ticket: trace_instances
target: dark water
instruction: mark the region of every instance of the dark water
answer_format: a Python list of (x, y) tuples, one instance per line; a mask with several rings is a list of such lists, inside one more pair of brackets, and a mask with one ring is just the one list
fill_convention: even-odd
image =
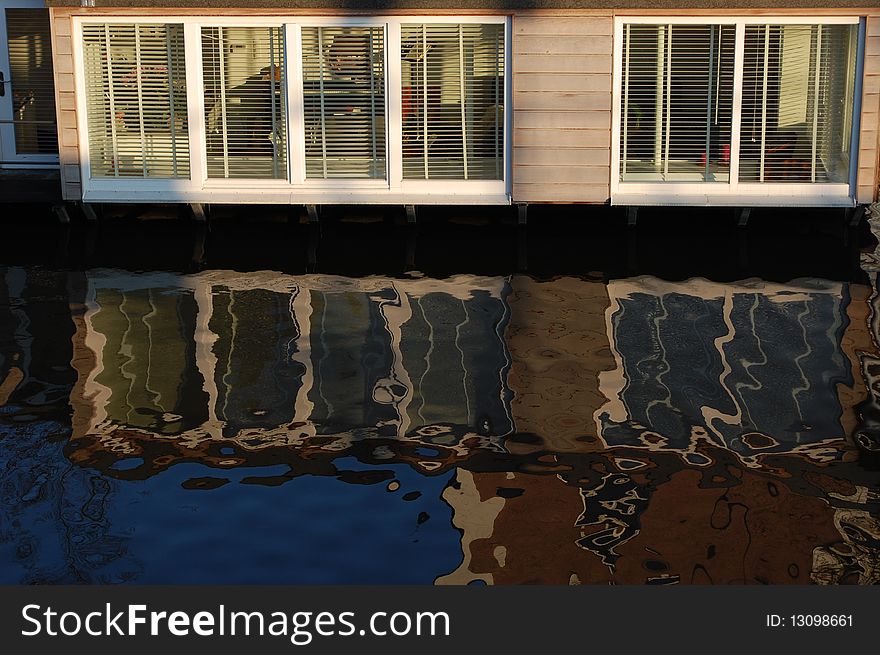
[(746, 233), (719, 224), (700, 232), (683, 223), (631, 232), (608, 230), (559, 237), (565, 222), (523, 232), (495, 221), (422, 227), (416, 238), (399, 225), (330, 223), (317, 235), (303, 227), (253, 223), (220, 224), (207, 236), (178, 223), (105, 227), (98, 234), (18, 227), (0, 249), (0, 583), (520, 583), (583, 584), (877, 583), (880, 579), (880, 477), (876, 459), (879, 382), (876, 275), (866, 254), (875, 244), (863, 235), (834, 231), (821, 219)]

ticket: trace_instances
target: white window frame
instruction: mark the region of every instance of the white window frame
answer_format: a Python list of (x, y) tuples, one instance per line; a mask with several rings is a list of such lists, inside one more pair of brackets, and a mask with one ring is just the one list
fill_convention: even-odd
[[(512, 71), (511, 22), (508, 16), (493, 15), (309, 16), (197, 16), (161, 15), (139, 16), (103, 14), (72, 17), (73, 57), (77, 96), (77, 120), (83, 200), (95, 202), (193, 202), (274, 204), (369, 203), (408, 204), (509, 204), (511, 200), (512, 94)], [(403, 180), (401, 24), (504, 24), (503, 78), (504, 126), (502, 180)], [(128, 177), (122, 178), (91, 178), (82, 37), (82, 25), (95, 24), (181, 24), (184, 30), (190, 169), (190, 178), (165, 179)], [(301, 27), (374, 26), (385, 26), (386, 179), (307, 179), (305, 171), (301, 33)], [(283, 27), (287, 102), (287, 179), (207, 178), (207, 169), (201, 41), (201, 28), (206, 27), (279, 27)]]
[[(823, 24), (859, 24), (857, 62), (861, 61), (864, 37), (864, 22), (857, 16), (721, 16), (717, 15), (679, 16), (619, 16), (615, 18), (613, 48), (611, 179), (611, 204), (616, 205), (708, 205), (751, 206), (784, 204), (802, 206), (854, 206), (855, 188), (851, 183), (760, 183), (739, 181), (739, 161), (745, 31), (746, 25)], [(733, 115), (731, 129), (729, 182), (680, 182), (620, 181), (622, 126), (621, 108), (623, 48), (623, 32), (626, 24), (717, 25), (734, 25), (736, 29), (734, 62)], [(853, 136), (850, 157), (850, 180), (857, 161), (858, 151), (857, 142), (858, 118), (860, 114), (859, 82), (856, 78), (854, 86), (856, 90), (853, 106)]]

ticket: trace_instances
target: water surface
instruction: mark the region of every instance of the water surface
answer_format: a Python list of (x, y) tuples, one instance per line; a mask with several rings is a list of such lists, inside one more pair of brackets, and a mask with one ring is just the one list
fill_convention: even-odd
[(877, 583), (880, 540), (876, 446), (877, 344), (875, 274), (812, 276), (665, 279), (653, 274), (601, 274), (585, 263), (582, 271), (547, 275), (515, 270), (424, 274), (413, 266), (394, 274), (262, 270), (199, 266), (166, 270), (26, 261), (0, 267), (0, 583), (518, 583), (583, 584)]

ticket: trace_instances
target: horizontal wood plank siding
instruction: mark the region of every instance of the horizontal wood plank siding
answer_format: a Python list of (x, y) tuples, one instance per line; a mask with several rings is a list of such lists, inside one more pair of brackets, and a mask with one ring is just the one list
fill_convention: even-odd
[(864, 73), (862, 89), (857, 179), (856, 198), (859, 203), (869, 203), (877, 201), (880, 184), (880, 163), (877, 158), (880, 151), (880, 16), (868, 16), (866, 22), (866, 31)]
[(612, 53), (613, 20), (610, 12), (606, 15), (572, 16), (514, 16), (512, 28), (513, 89), (512, 190), (514, 202), (566, 202), (605, 203), (610, 195), (610, 176)]
[(75, 87), (71, 34), (71, 11), (53, 7), (49, 12), (52, 43), (56, 108), (59, 136), (59, 159), (63, 200), (81, 201), (82, 193), (80, 174), (79, 141), (77, 122)]

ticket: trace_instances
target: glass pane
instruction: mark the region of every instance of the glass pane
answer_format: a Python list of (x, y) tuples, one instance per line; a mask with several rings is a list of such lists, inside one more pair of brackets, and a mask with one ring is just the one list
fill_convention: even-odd
[(624, 25), (623, 70), (621, 97), (621, 181), (727, 182), (729, 178), (735, 27), (731, 25), (640, 25)]
[(847, 183), (849, 179), (850, 145), (852, 124), (857, 26), (852, 25), (746, 25), (740, 168), (740, 182), (802, 183)]
[(302, 44), (306, 171), (307, 178), (386, 178), (384, 58), (384, 27), (302, 27)]
[(91, 175), (95, 177), (189, 178), (186, 92), (184, 62), (184, 41), (182, 25), (146, 24), (85, 24), (83, 28), (83, 50), (86, 85), (86, 99)]
[(11, 87), (13, 99), (13, 121), (15, 129), (16, 154), (58, 154), (52, 56), (48, 9), (6, 9), (6, 16)]
[(405, 179), (466, 179), (503, 180), (504, 114), (504, 26), (500, 24), (432, 24), (428, 25), (402, 25), (403, 174)]
[(202, 29), (202, 49), (205, 110), (207, 169), (209, 178), (256, 178), (287, 179), (286, 148), (286, 107), (284, 87), (283, 30), (279, 27), (214, 27)]

